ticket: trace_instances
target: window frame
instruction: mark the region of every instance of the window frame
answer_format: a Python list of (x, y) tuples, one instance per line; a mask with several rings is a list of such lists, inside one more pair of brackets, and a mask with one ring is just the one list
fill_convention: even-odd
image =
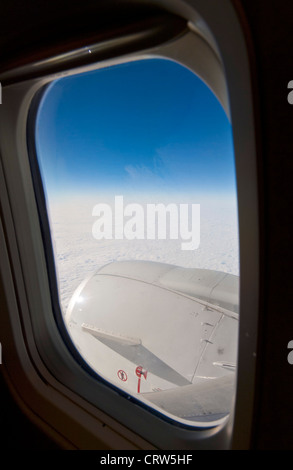
[[(47, 239), (46, 213), (42, 210), (43, 194), (35, 194), (27, 145), (27, 121), (29, 113), (34, 113), (40, 96), (35, 95), (52, 80), (53, 76), (41, 77), (23, 81), (23, 69), (14, 83), (3, 87), (3, 103), (1, 107), (1, 180), (1, 215), (3, 222), (1, 229), (1, 243), (4, 255), (1, 261), (1, 275), (5, 282), (5, 291), (8, 302), (7, 308), (8, 326), (4, 327), (5, 335), (15, 347), (17, 362), (8, 357), (5, 366), (7, 378), (29, 416), (52, 433), (57, 440), (61, 439), (64, 447), (89, 448), (103, 448), (112, 442), (113, 448), (152, 448), (173, 449), (248, 447), (252, 424), (255, 371), (258, 301), (258, 214), (256, 148), (254, 132), (254, 120), (249, 61), (244, 36), (235, 11), (229, 1), (223, 0), (220, 7), (214, 0), (190, 0), (186, 11), (181, 1), (171, 2), (168, 8), (186, 18), (191, 28), (223, 65), (228, 86), (228, 97), (232, 121), (237, 181), (240, 245), (240, 316), (236, 398), (235, 407), (225, 424), (211, 429), (196, 429), (172, 424), (143, 406), (135, 407), (135, 400), (127, 400), (116, 389), (97, 381), (82, 364), (72, 357), (65, 344), (52, 314), (50, 283), (52, 271), (45, 254), (43, 241)], [(182, 50), (175, 42), (127, 55), (120, 59), (110, 59), (109, 64), (153, 56), (171, 58), (185, 65), (193, 61), (188, 49), (184, 59)], [(208, 23), (214, 35), (198, 21), (198, 13)], [(217, 21), (219, 14), (226, 12), (223, 21)], [(167, 2), (158, 0), (158, 5), (165, 6)], [(29, 138), (30, 156), (33, 151)], [(6, 345), (2, 340), (4, 357)], [(83, 437), (76, 431), (82, 428)], [(251, 226), (249, 234), (245, 228)], [(249, 291), (249, 296), (241, 294)], [(233, 441), (230, 435), (233, 428)], [(51, 252), (48, 245), (45, 250)], [(213, 38), (217, 38), (217, 46)]]

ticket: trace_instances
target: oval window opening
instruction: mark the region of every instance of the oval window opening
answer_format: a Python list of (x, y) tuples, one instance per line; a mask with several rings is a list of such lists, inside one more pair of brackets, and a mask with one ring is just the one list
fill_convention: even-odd
[(36, 150), (45, 192), (53, 246), (60, 305), (65, 325), (76, 348), (91, 368), (102, 378), (165, 416), (182, 424), (205, 427), (220, 423), (228, 417), (233, 402), (237, 357), (239, 301), (239, 253), (237, 196), (232, 129), (223, 109), (214, 94), (193, 72), (173, 61), (162, 59), (146, 59), (55, 80), (47, 89), (39, 106), (36, 125)]

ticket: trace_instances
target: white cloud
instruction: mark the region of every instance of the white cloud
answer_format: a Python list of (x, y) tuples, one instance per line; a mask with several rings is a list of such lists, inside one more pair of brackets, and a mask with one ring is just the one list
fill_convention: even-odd
[(239, 275), (238, 231), (237, 222), (237, 211), (232, 206), (222, 207), (201, 207), (201, 219), (200, 224), (201, 228), (199, 248), (191, 252), (181, 250), (181, 240), (96, 240), (92, 235), (92, 227), (95, 219), (92, 215), (92, 208), (97, 201), (92, 200), (92, 203), (80, 204), (68, 210), (68, 204), (59, 203), (58, 206), (52, 207), (50, 213), (52, 236), (55, 251), (56, 265), (59, 282), (60, 300), (64, 314), (71, 297), (78, 286), (85, 278), (106, 264), (114, 261), (131, 260), (147, 260), (167, 263), (189, 268), (205, 268)]

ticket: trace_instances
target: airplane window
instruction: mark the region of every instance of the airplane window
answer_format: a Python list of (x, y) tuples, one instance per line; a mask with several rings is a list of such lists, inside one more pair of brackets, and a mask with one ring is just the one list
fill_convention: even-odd
[(45, 193), (53, 247), (60, 305), (65, 325), (76, 348), (89, 365), (101, 378), (170, 419), (191, 426), (210, 426), (225, 420), (232, 406), (237, 359), (239, 288), (239, 255), (237, 193), (231, 124), (214, 94), (193, 72), (178, 63), (164, 59), (143, 59), (55, 80), (49, 86), (41, 99), (36, 122), (36, 149)]

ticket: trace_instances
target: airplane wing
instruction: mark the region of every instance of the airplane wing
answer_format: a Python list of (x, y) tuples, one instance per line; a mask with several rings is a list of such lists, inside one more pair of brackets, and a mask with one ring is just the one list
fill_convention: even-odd
[[(76, 347), (87, 362), (100, 376), (129, 393), (170, 413), (178, 413), (191, 422), (195, 416), (200, 420), (204, 410), (211, 416), (225, 415), (232, 396), (237, 356), (238, 322), (238, 277), (226, 273), (197, 269), (187, 269), (165, 264), (152, 262), (129, 261), (109, 263), (80, 285), (70, 302), (66, 316), (68, 330)], [(213, 406), (205, 404), (208, 397)]]
[(178, 386), (186, 385), (191, 383), (184, 377), (154, 354), (142, 344), (141, 340), (129, 339), (125, 337), (115, 335), (101, 331), (97, 331), (97, 329), (84, 324), (82, 326), (83, 330), (87, 331), (118, 354), (135, 364), (143, 364), (144, 369), (151, 373), (168, 381)]
[(226, 417), (230, 411), (235, 389), (235, 376), (230, 374), (226, 376), (220, 377), (215, 379), (168, 390), (142, 394), (145, 399), (147, 400), (161, 412), (170, 416), (180, 418), (185, 421), (189, 421), (192, 424), (201, 422), (204, 423), (213, 423)]

